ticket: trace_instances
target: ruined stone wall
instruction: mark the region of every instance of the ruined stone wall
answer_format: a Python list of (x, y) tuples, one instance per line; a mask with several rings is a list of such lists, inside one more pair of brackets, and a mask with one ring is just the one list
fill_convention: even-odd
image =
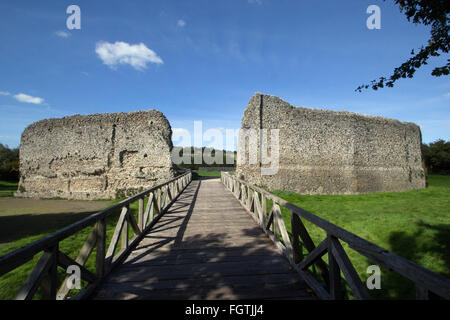
[(73, 199), (110, 199), (129, 195), (163, 182), (176, 176), (170, 154), (172, 147), (170, 124), (162, 113), (156, 110), (125, 113), (97, 114), (85, 116), (78, 115), (57, 119), (48, 119), (37, 122), (27, 127), (22, 134), (20, 149), (20, 172), (21, 176), (16, 196), (48, 198), (57, 197)]
[[(376, 192), (386, 192), (425, 188), (425, 176), (422, 164), (420, 128), (414, 124), (381, 117), (368, 116), (342, 111), (340, 112), (294, 107), (275, 96), (256, 94), (250, 101), (244, 113), (242, 121), (242, 128), (265, 129), (279, 129), (279, 171), (273, 175), (261, 175), (259, 141), (250, 148), (257, 148), (258, 163), (253, 165), (246, 163), (237, 164), (237, 175), (253, 184), (265, 186), (270, 189), (288, 190), (303, 194), (352, 194)], [(248, 141), (240, 138), (238, 151), (239, 155), (248, 158)]]

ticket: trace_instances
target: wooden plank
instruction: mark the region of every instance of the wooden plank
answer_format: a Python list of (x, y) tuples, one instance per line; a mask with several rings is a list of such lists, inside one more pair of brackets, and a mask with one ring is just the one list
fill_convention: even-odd
[(325, 300), (330, 300), (331, 298), (325, 287), (311, 275), (308, 273), (302, 270), (297, 266), (294, 266), (294, 268), (297, 272), (317, 295), (320, 299)]
[(202, 253), (202, 251), (197, 249), (195, 253), (187, 253), (179, 254), (181, 253), (162, 252), (158, 254), (154, 253), (147, 253), (146, 251), (144, 255), (137, 254), (135, 250), (130, 254), (124, 262), (124, 265), (129, 264), (145, 263), (147, 265), (170, 265), (181, 264), (204, 263), (236, 262), (257, 263), (262, 260), (268, 259), (272, 260), (277, 259), (279, 263), (286, 263), (285, 259), (275, 250), (271, 251), (267, 250), (257, 253), (243, 254), (238, 248), (235, 252), (231, 251), (221, 256), (217, 255), (217, 250), (211, 251), (208, 253)]
[(143, 230), (144, 228), (144, 198), (142, 197), (143, 198), (139, 198), (138, 203), (138, 226), (140, 230)]
[[(310, 252), (312, 252), (315, 248), (316, 247), (307, 230), (300, 218), (299, 216), (297, 222), (297, 227), (299, 235), (306, 249)], [(323, 260), (319, 258), (315, 263), (321, 274), (321, 275), (326, 283), (329, 283), (329, 275), (327, 266)]]
[(264, 219), (260, 201), (259, 194), (255, 191), (253, 196), (254, 206), (258, 222), (259, 222), (260, 227), (264, 227)]
[(136, 235), (140, 235), (142, 231), (141, 230), (138, 225), (135, 219), (134, 214), (130, 211), (129, 216), (128, 214), (130, 224), (133, 230)]
[(42, 295), (44, 300), (56, 300), (57, 284), (57, 264), (58, 250), (58, 246), (54, 246), (44, 251), (51, 254), (51, 263), (48, 270), (43, 277), (41, 285), (42, 289)]
[(128, 206), (126, 211), (125, 218), (123, 221), (122, 229), (120, 233), (121, 235), (121, 249), (125, 249), (128, 247), (129, 243), (129, 225), (130, 215), (132, 214), (129, 208)]
[(159, 205), (159, 200), (160, 202), (159, 198), (160, 198), (159, 192), (160, 194), (159, 190), (155, 192), (155, 195), (153, 199), (154, 205), (155, 210), (157, 215), (160, 215), (161, 213), (161, 211)]
[(280, 285), (276, 284), (268, 285), (260, 285), (259, 290), (255, 290), (254, 286), (237, 285), (231, 286), (218, 287), (213, 284), (206, 286), (191, 288), (186, 288), (148, 289), (144, 286), (137, 287), (130, 284), (109, 285), (99, 293), (97, 299), (116, 299), (125, 300), (129, 299), (160, 300), (177, 300), (181, 299), (186, 300), (191, 299), (198, 300), (211, 299), (218, 300), (231, 299), (235, 300), (246, 299), (258, 300), (265, 299), (283, 299), (293, 297), (299, 297), (303, 300), (315, 299), (305, 291), (305, 286), (298, 282), (293, 284)]
[(164, 192), (163, 190), (162, 203), (161, 211), (164, 211), (165, 208), (170, 201), (169, 199), (170, 189), (169, 191), (169, 186), (166, 186), (163, 188)]
[(371, 298), (367, 291), (365, 286), (361, 281), (357, 273), (348, 257), (338, 239), (329, 235), (330, 247), (332, 254), (343, 273), (347, 282), (356, 298), (366, 300)]
[(101, 219), (96, 223), (95, 227), (97, 239), (96, 263), (96, 271), (98, 278), (102, 278), (105, 273), (105, 269), (106, 247), (106, 219)]
[[(122, 248), (117, 255), (112, 256), (106, 258), (109, 260), (109, 264), (108, 273), (114, 270), (114, 268), (121, 264), (124, 260), (134, 249), (137, 245), (137, 244), (141, 242), (145, 234), (154, 227), (159, 220), (164, 217), (165, 211), (161, 211), (149, 224), (145, 230), (139, 235), (134, 236), (129, 242), (128, 248)], [(79, 297), (88, 297), (92, 293), (92, 289), (88, 289), (82, 292), (84, 293)], [(173, 201), (166, 206), (166, 210), (170, 208), (175, 200), (176, 202), (177, 196)], [(186, 180), (188, 184), (188, 186), (191, 180)]]
[[(287, 232), (285, 224), (283, 220), (280, 207), (277, 204), (274, 212), (276, 219), (276, 223), (278, 227), (277, 229), (281, 234), (282, 239), (287, 250), (287, 257), (292, 260), (292, 247), (288, 232)], [(276, 238), (279, 239), (279, 238), (280, 237)]]
[(15, 300), (31, 300), (40, 285), (42, 280), (46, 274), (53, 265), (53, 261), (54, 257), (52, 252), (44, 252), (42, 256), (28, 277), (25, 283), (23, 284), (15, 298)]
[(155, 197), (154, 202), (155, 200), (155, 207), (158, 215), (159, 214), (160, 214), (162, 209), (162, 205), (161, 201), (162, 201), (161, 195), (162, 191), (163, 190), (159, 189), (155, 191)]
[(102, 281), (98, 280), (97, 281), (85, 287), (74, 297), (70, 298), (70, 300), (83, 300), (89, 298), (90, 294), (91, 295), (101, 282)]
[[(139, 286), (150, 290), (167, 289), (171, 289), (183, 287), (193, 290), (197, 288), (203, 288), (207, 287), (211, 284), (215, 286), (232, 286), (234, 287), (240, 285), (256, 287), (260, 287), (266, 285), (280, 284), (281, 285), (292, 284), (301, 282), (301, 277), (291, 272), (287, 272), (285, 273), (268, 274), (246, 275), (237, 275), (224, 277), (214, 276), (206, 278), (194, 279), (186, 278), (181, 281), (178, 279), (167, 279), (163, 280), (161, 279), (149, 278), (139, 283)], [(121, 281), (108, 281), (103, 289), (107, 289), (109, 285), (114, 286), (122, 284), (130, 284), (133, 282)], [(111, 280), (115, 280), (113, 276)]]
[(299, 217), (291, 212), (291, 226), (292, 238), (293, 256), (293, 260), (296, 264), (303, 260), (303, 252), (302, 248), (300, 244), (299, 237), (298, 224), (299, 226)]
[(145, 229), (150, 221), (153, 220), (153, 199), (154, 195), (152, 192), (149, 197), (147, 203), (147, 204), (144, 215), (144, 224), (143, 222), (144, 228), (142, 229)]
[[(75, 264), (82, 266), (84, 266), (93, 250), (97, 243), (97, 231), (95, 225), (93, 229), (89, 234), (87, 239), (80, 250), (80, 251), (75, 260)], [(67, 286), (67, 281), (68, 277), (66, 277), (60, 287), (57, 293), (57, 299), (64, 299), (67, 295), (70, 290)]]
[(267, 223), (265, 227), (265, 230), (269, 231), (270, 229), (271, 231), (271, 227), (273, 223), (274, 217), (274, 215), (273, 206), (269, 214), (269, 217)]
[(253, 206), (254, 204), (253, 199), (253, 195), (254, 191), (249, 187), (248, 186), (247, 193), (247, 202), (248, 210), (251, 212), (253, 212), (254, 207)]
[(265, 194), (261, 194), (262, 200), (262, 214), (263, 218), (262, 221), (262, 225), (265, 226), (267, 221), (266, 221), (268, 217), (267, 216), (267, 201), (265, 196), (263, 195)]
[(328, 252), (329, 270), (329, 276), (330, 298), (333, 300), (341, 300), (344, 298), (343, 293), (343, 288), (341, 282), (341, 272), (338, 264), (332, 253), (332, 245), (330, 241), (327, 241), (328, 248), (329, 254)]
[[(58, 252), (58, 259), (57, 261), (59, 266), (63, 267), (65, 269), (72, 265), (78, 266), (80, 269), (81, 274), (81, 278), (89, 282), (94, 282), (98, 279), (97, 276), (87, 269), (82, 265), (78, 263), (65, 254), (61, 252)], [(66, 278), (65, 282), (68, 279)], [(59, 291), (58, 294), (59, 296)]]
[(128, 265), (121, 265), (119, 273), (109, 276), (126, 281), (139, 282), (149, 278), (150, 275), (159, 279), (186, 279), (210, 277), (216, 275), (224, 276), (249, 274), (248, 275), (282, 273), (291, 271), (289, 263), (284, 263), (274, 262), (270, 260), (264, 260), (257, 264), (249, 264), (244, 261), (215, 263), (205, 263), (178, 265), (158, 266), (153, 266), (149, 267), (144, 264)]
[(316, 248), (313, 249), (305, 259), (300, 262), (299, 267), (302, 271), (306, 269), (313, 264), (324, 255), (327, 251), (329, 246), (328, 239), (324, 239)]
[(167, 204), (171, 201), (173, 200), (172, 191), (172, 190), (170, 183), (167, 187), (167, 191), (166, 204)]
[(86, 263), (89, 257), (97, 242), (97, 231), (94, 226), (93, 230), (90, 233), (87, 239), (80, 250), (79, 254), (78, 255), (75, 260), (78, 264), (83, 265)]
[(278, 222), (278, 212), (276, 207), (278, 207), (278, 211), (279, 210), (279, 206), (278, 205), (274, 203), (272, 208), (273, 216), (272, 230), (275, 238), (279, 243), (280, 239), (280, 228)]
[(106, 255), (106, 262), (108, 265), (111, 261), (115, 251), (118, 244), (118, 241), (124, 225), (127, 218), (128, 209), (127, 207), (123, 207), (120, 215), (114, 232), (109, 246)]
[[(136, 249), (128, 257), (123, 264), (118, 265), (98, 291), (109, 291), (112, 285), (121, 284), (122, 289), (133, 287), (139, 297), (146, 297), (139, 294), (145, 290), (157, 289), (150, 297), (161, 297), (164, 292), (158, 290), (166, 289), (174, 294), (181, 288), (177, 287), (187, 282), (196, 284), (191, 291), (195, 295), (197, 290), (213, 290), (215, 285), (221, 287), (231, 278), (240, 280), (232, 286), (249, 286), (242, 298), (251, 297), (251, 292), (257, 293), (268, 284), (249, 281), (249, 277), (271, 277), (275, 275), (283, 275), (283, 279), (296, 279), (303, 285), (295, 290), (284, 290), (281, 283), (273, 282), (273, 286), (278, 286), (280, 290), (267, 292), (267, 298), (286, 297), (297, 297), (312, 298), (312, 293), (306, 291), (305, 284), (293, 270), (286, 259), (277, 253), (272, 243), (252, 221), (241, 206), (231, 214), (226, 210), (205, 206), (200, 211), (196, 208), (206, 198), (215, 204), (220, 203), (219, 196), (226, 187), (215, 182), (202, 182), (197, 193), (194, 184), (182, 198), (182, 205), (174, 205), (173, 209), (165, 210), (155, 229), (147, 233)], [(239, 203), (237, 199), (227, 198), (232, 203)], [(189, 203), (195, 199), (195, 206), (193, 210)], [(187, 226), (180, 231), (180, 227), (186, 220)], [(172, 288), (173, 283), (178, 289)], [(208, 199), (210, 194), (215, 195)], [(234, 219), (234, 223), (228, 223)]]
[[(394, 271), (416, 283), (417, 283), (444, 298), (450, 299), (450, 280), (444, 277), (434, 273), (406, 259), (396, 255), (366, 240), (359, 237), (352, 233), (329, 222), (270, 193), (260, 188), (252, 186), (255, 190), (265, 195), (270, 199), (278, 203), (303, 218), (307, 220), (326, 231), (327, 233), (336, 237), (349, 244), (349, 247), (357, 251), (374, 262)], [(233, 179), (242, 184), (247, 184), (246, 182), (233, 176)]]
[(0, 257), (0, 276), (14, 269), (30, 260), (38, 253), (57, 244), (64, 239), (73, 235), (86, 227), (94, 225), (99, 219), (106, 218), (113, 214), (116, 210), (134, 202), (141, 197), (147, 195), (160, 188), (178, 179), (182, 179), (186, 177), (191, 177), (191, 172), (187, 172), (179, 176), (174, 178), (166, 182), (151, 188), (145, 191), (109, 207), (68, 226), (25, 246)]
[(428, 300), (430, 299), (430, 295), (428, 290), (425, 288), (421, 287), (421, 286), (416, 284), (416, 299), (419, 300)]

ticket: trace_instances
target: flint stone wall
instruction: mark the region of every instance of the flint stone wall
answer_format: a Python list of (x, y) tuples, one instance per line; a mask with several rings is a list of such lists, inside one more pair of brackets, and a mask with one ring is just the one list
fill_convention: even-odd
[(22, 134), (20, 149), (20, 171), (21, 175), (17, 196), (26, 197), (49, 198), (57, 197), (72, 199), (111, 199), (131, 195), (175, 177), (175, 170), (171, 161), (172, 135), (170, 124), (163, 114), (156, 110), (125, 113), (95, 114), (86, 116), (78, 115), (56, 119), (48, 119), (37, 122), (27, 127)]
[(344, 111), (340, 112), (294, 107), (276, 96), (256, 94), (251, 99), (244, 113), (242, 124), (242, 129), (256, 129), (259, 136), (259, 128), (270, 129), (279, 129), (279, 171), (273, 175), (261, 175), (259, 141), (251, 147), (257, 150), (258, 164), (249, 165), (248, 140), (240, 138), (238, 152), (240, 157), (247, 160), (237, 166), (236, 174), (252, 184), (264, 186), (272, 190), (288, 190), (303, 194), (351, 194), (399, 191), (424, 188), (426, 184), (422, 161), (420, 128), (414, 124), (381, 117), (369, 116)]

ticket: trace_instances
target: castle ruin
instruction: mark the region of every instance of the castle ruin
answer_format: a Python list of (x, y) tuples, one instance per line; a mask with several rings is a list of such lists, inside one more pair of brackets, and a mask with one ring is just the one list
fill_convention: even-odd
[(80, 199), (112, 199), (131, 195), (173, 178), (176, 174), (171, 158), (172, 143), (171, 139), (172, 133), (169, 122), (163, 114), (156, 110), (125, 113), (95, 114), (86, 116), (78, 115), (56, 119), (47, 119), (34, 123), (26, 128), (21, 136), (20, 155), (20, 173), (19, 190), (15, 195), (21, 197)]
[[(419, 127), (414, 124), (381, 117), (369, 116), (343, 111), (318, 110), (292, 106), (278, 97), (268, 95), (256, 94), (251, 99), (244, 113), (241, 129), (255, 129), (258, 133), (258, 138), (252, 143), (245, 137), (239, 139), (238, 157), (248, 160), (237, 164), (237, 175), (252, 184), (266, 187), (271, 190), (288, 190), (303, 194), (352, 194), (399, 191), (424, 188), (426, 183), (424, 170), (422, 165), (421, 142), (421, 132)], [(278, 152), (278, 171), (271, 175), (260, 174), (265, 165), (261, 162), (261, 129), (279, 129), (279, 150), (269, 150), (269, 152)], [(258, 163), (249, 163), (249, 150), (257, 151)]]

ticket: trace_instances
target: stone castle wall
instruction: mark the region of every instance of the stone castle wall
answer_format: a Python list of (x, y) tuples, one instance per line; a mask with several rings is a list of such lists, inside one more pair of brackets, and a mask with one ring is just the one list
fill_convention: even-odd
[(127, 196), (165, 181), (176, 176), (170, 154), (172, 147), (170, 124), (161, 112), (154, 110), (126, 113), (97, 114), (85, 116), (78, 115), (57, 119), (48, 119), (37, 122), (27, 127), (22, 134), (20, 149), (20, 170), (21, 176), (17, 196), (28, 197), (51, 198), (56, 197), (72, 199), (110, 199)]
[[(420, 128), (414, 124), (380, 117), (368, 116), (342, 111), (338, 112), (295, 107), (275, 96), (256, 94), (250, 101), (244, 113), (242, 121), (242, 129), (279, 129), (279, 171), (273, 175), (261, 175), (259, 141), (250, 148), (256, 148), (258, 156), (258, 164), (249, 164), (249, 160), (237, 165), (237, 174), (250, 183), (267, 187), (272, 190), (288, 190), (303, 194), (351, 194), (398, 191), (425, 188), (425, 175), (422, 163)], [(240, 140), (238, 154), (248, 160), (248, 143)]]

